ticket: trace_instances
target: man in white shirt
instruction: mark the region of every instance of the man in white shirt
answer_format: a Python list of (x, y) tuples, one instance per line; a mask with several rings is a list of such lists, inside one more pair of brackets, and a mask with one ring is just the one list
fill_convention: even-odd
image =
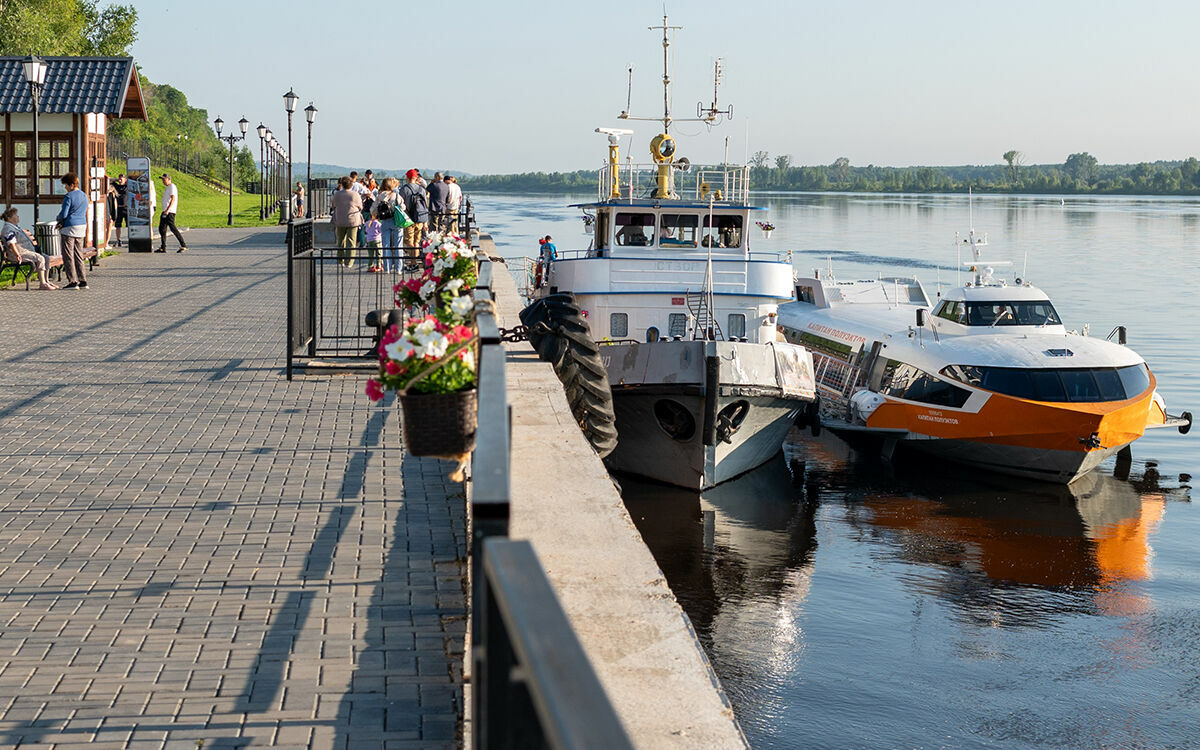
[(161, 177), (164, 183), (163, 208), (159, 224), (160, 246), (155, 252), (166, 253), (166, 234), (168, 229), (174, 234), (180, 245), (176, 253), (181, 253), (187, 250), (186, 242), (179, 231), (175, 224), (175, 220), (178, 209), (179, 195), (178, 187), (174, 184), (169, 174), (164, 173)]
[(461, 203), (463, 195), (461, 187), (457, 183), (457, 179), (452, 176), (448, 175), (443, 178), (448, 185), (448, 195), (446, 201), (446, 207), (447, 217), (446, 226), (448, 230), (453, 233), (457, 233), (458, 229), (458, 215), (461, 207)]

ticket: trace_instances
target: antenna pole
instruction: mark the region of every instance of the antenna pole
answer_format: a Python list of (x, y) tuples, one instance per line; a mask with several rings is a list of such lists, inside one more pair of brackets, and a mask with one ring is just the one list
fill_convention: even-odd
[(668, 50), (670, 45), (668, 20), (667, 16), (664, 11), (663, 24), (663, 40), (664, 72), (663, 76), (664, 94), (664, 115), (663, 119), (664, 133), (669, 133), (670, 120), (669, 101), (669, 89), (670, 81), (668, 63)]

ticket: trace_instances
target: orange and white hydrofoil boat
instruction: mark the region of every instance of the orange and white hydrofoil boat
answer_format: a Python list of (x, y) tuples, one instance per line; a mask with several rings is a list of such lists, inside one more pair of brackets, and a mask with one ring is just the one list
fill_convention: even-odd
[(970, 280), (932, 302), (917, 279), (896, 277), (838, 282), (830, 271), (797, 280), (797, 301), (779, 307), (778, 327), (788, 341), (806, 346), (813, 354), (820, 397), (820, 423), (846, 439), (872, 438), (889, 459), (897, 446), (907, 446), (931, 454), (1009, 474), (1068, 484), (1119, 451), (1128, 460), (1128, 446), (1150, 428), (1177, 427), (1185, 435), (1191, 427), (1191, 413), (1170, 417), (1145, 360), (1124, 344), (1124, 328), (1117, 328), (1118, 343), (1067, 330), (1046, 293), (1017, 277), (1011, 284), (998, 277), (992, 266), (1009, 265), (980, 257), (986, 241), (972, 231), (960, 246), (971, 249)]

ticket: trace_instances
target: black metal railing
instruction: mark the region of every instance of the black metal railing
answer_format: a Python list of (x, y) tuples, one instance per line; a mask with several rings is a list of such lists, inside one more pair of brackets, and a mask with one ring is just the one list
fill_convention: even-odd
[(508, 540), (511, 489), (511, 429), (505, 370), (505, 354), (493, 305), (493, 262), (483, 260), (476, 289), (476, 322), (481, 342), (478, 373), (478, 422), (469, 491), (472, 528), (472, 735), (474, 748), (629, 748), (633, 746), (581, 646), (529, 541)]
[(338, 178), (313, 178), (308, 181), (307, 193), (308, 209), (309, 216), (313, 218), (326, 217), (330, 216), (330, 200), (333, 193), (337, 188)]

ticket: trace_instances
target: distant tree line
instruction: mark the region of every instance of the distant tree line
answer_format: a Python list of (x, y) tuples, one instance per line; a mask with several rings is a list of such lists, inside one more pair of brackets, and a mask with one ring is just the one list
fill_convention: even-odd
[[(1013, 149), (1002, 155), (1003, 164), (926, 167), (853, 166), (844, 156), (825, 166), (793, 166), (790, 155), (771, 157), (767, 151), (756, 151), (750, 160), (751, 184), (757, 190), (836, 191), (897, 193), (965, 192), (969, 187), (977, 192), (1052, 194), (1103, 194), (1188, 195), (1200, 194), (1200, 163), (1194, 156), (1182, 161), (1162, 161), (1135, 164), (1103, 165), (1087, 151), (1069, 155), (1061, 165), (1025, 165), (1022, 152)], [(576, 192), (595, 190), (599, 173), (583, 170), (572, 172), (540, 172), (477, 176), (460, 180), (469, 189), (517, 192)]]

